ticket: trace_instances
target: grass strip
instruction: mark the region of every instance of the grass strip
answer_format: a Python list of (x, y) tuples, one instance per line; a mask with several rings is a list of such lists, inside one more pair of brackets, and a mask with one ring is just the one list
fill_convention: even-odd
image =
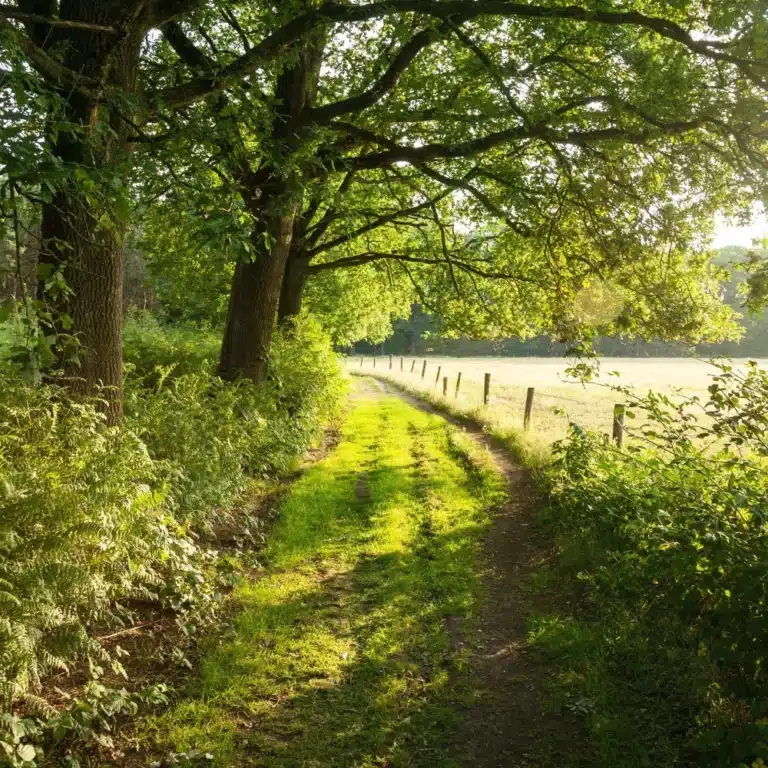
[(393, 396), (355, 401), (337, 449), (295, 483), (283, 505), (267, 554), (264, 576), (238, 589), (236, 596), (241, 612), (232, 637), (207, 650), (199, 675), (171, 709), (147, 721), (140, 734), (145, 746), (160, 754), (176, 753), (181, 761), (202, 754), (208, 764), (227, 766), (459, 766), (458, 729), (462, 708), (472, 700), (472, 687), (462, 672), (466, 658), (450, 629), (472, 619), (481, 597), (478, 540), (489, 521), (489, 510), (503, 496), (503, 482), (484, 453), (441, 418), (421, 412)]

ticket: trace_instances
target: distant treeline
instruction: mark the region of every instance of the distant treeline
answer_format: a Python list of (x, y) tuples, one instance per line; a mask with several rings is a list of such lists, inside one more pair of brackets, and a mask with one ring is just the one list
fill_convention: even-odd
[[(513, 338), (497, 340), (443, 339), (439, 337), (439, 325), (435, 319), (414, 303), (409, 319), (394, 322), (395, 332), (382, 345), (359, 341), (351, 352), (358, 354), (382, 354), (405, 355), (436, 354), (451, 356), (502, 356), (513, 357), (536, 356), (562, 357), (572, 345), (555, 341), (547, 336), (540, 336), (523, 341)], [(746, 279), (743, 272), (734, 269), (732, 278), (724, 287), (724, 302), (745, 315), (741, 321), (746, 333), (740, 341), (693, 346), (683, 343), (673, 343), (639, 339), (623, 339), (615, 337), (599, 337), (594, 345), (601, 355), (620, 357), (687, 357), (691, 356), (714, 357), (768, 357), (768, 311), (757, 317), (746, 314), (742, 308), (743, 298), (739, 292), (739, 285)], [(728, 266), (743, 260), (749, 249), (737, 246), (720, 249), (715, 259), (716, 263)]]

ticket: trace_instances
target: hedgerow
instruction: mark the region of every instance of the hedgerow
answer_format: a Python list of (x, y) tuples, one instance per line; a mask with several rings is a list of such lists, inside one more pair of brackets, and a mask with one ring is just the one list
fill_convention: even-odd
[[(326, 336), (315, 323), (305, 318), (288, 332), (277, 333), (269, 382), (258, 386), (248, 382), (223, 383), (211, 375), (213, 345), (200, 344), (194, 366), (185, 363), (189, 338), (148, 325), (150, 340), (129, 336), (128, 345), (140, 345), (142, 370), (130, 366), (126, 377), (125, 422), (122, 427), (107, 427), (94, 402), (76, 402), (56, 384), (26, 385), (10, 362), (0, 369), (0, 576), (0, 706), (7, 708), (18, 698), (33, 697), (45, 676), (87, 659), (92, 677), (97, 680), (107, 665), (121, 672), (119, 659), (109, 657), (93, 634), (134, 623), (136, 603), (151, 603), (184, 612), (208, 610), (217, 592), (215, 547), (217, 528), (229, 507), (252, 479), (288, 470), (338, 408), (342, 386), (338, 363)], [(28, 739), (19, 735), (22, 721), (10, 714), (0, 725), (0, 766), (4, 749), (10, 765), (29, 765)], [(159, 352), (152, 365), (152, 349)]]
[(540, 647), (559, 650), (572, 659), (571, 684), (580, 680), (582, 705), (602, 754), (600, 764), (706, 765), (735, 766), (768, 758), (768, 694), (766, 675), (768, 614), (768, 374), (753, 364), (741, 372), (722, 364), (706, 399), (669, 397), (652, 393), (642, 398), (626, 389), (631, 414), (644, 417), (623, 451), (607, 445), (601, 436), (572, 427), (568, 439), (556, 446), (550, 478), (552, 515), (563, 547), (563, 560), (586, 588), (584, 596), (594, 621), (539, 623), (533, 634)]

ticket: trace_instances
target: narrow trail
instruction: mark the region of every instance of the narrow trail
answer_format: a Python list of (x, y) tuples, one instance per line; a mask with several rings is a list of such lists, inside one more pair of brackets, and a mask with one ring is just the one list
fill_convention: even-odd
[(375, 385), (383, 392), (401, 398), (418, 409), (436, 414), (464, 430), (469, 438), (487, 451), (506, 483), (506, 499), (494, 512), (492, 521), (483, 538), (484, 567), (481, 573), (485, 595), (473, 636), (469, 638), (472, 674), (479, 693), (477, 701), (464, 715), (465, 765), (480, 768), (495, 766), (573, 766), (582, 764), (578, 722), (562, 713), (549, 711), (545, 694), (550, 673), (546, 664), (529, 654), (527, 638), (527, 617), (536, 612), (543, 613), (552, 608), (546, 595), (532, 590), (528, 581), (533, 572), (552, 557), (552, 545), (536, 528), (536, 492), (531, 478), (475, 424), (440, 413), (429, 404), (382, 380), (374, 379)]
[(458, 429), (427, 406), (368, 377), (357, 380), (339, 445), (295, 483), (285, 500), (266, 555), (264, 576), (238, 589), (235, 597), (241, 614), (231, 636), (212, 646), (204, 657), (200, 673), (173, 707), (147, 722), (137, 739), (161, 766), (170, 754), (190, 765), (330, 768), (508, 766), (576, 766), (576, 727), (561, 714), (547, 714), (547, 667), (527, 651), (526, 622), (531, 612), (548, 610), (530, 587), (530, 574), (549, 553), (533, 527), (534, 493), (523, 472), (479, 433)]

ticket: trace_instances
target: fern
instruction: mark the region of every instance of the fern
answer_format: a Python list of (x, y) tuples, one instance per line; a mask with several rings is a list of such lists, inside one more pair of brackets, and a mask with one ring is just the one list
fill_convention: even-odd
[(94, 670), (113, 662), (93, 635), (134, 621), (130, 601), (155, 601), (179, 611), (213, 611), (215, 586), (208, 576), (215, 571), (215, 556), (205, 548), (227, 513), (220, 511), (232, 503), (254, 475), (283, 471), (300, 455), (339, 402), (339, 366), (327, 340), (312, 323), (301, 324), (287, 337), (278, 336), (272, 368), (276, 383), (258, 388), (246, 382), (227, 384), (209, 376), (211, 359), (200, 357), (215, 349), (209, 342), (196, 346), (189, 333), (168, 332), (148, 320), (130, 330), (128, 358), (141, 367), (140, 375), (128, 375), (125, 390), (126, 423), (121, 428), (107, 427), (93, 403), (72, 401), (66, 392), (50, 385), (34, 387), (24, 384), (12, 366), (0, 367), (0, 701), (7, 706), (14, 696), (32, 696), (46, 674), (70, 668), (75, 661), (89, 660)]

